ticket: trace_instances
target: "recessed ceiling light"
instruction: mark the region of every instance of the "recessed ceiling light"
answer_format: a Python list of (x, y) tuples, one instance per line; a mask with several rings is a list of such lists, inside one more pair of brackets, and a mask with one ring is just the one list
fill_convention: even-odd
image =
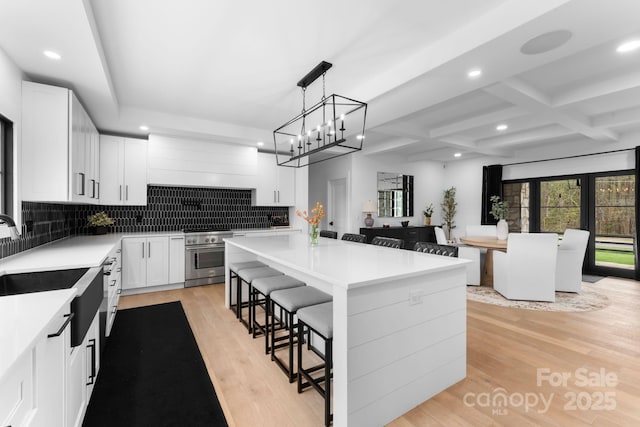
[(500, 131), (504, 131), (504, 130), (508, 129), (508, 125), (504, 124), (500, 124), (496, 126), (496, 130)]
[(43, 52), (44, 55), (50, 59), (55, 60), (59, 60), (61, 59), (61, 55), (58, 53), (53, 51), (47, 50)]
[(265, 144), (261, 141), (258, 141), (257, 144), (257, 146), (261, 147)]
[(528, 55), (534, 55), (548, 52), (552, 50), (556, 49), (565, 44), (571, 39), (572, 33), (567, 30), (557, 30), (542, 34), (531, 39), (522, 45), (520, 49), (521, 53)]
[(479, 68), (475, 68), (471, 70), (467, 74), (469, 78), (476, 78), (482, 75), (482, 70)]
[(454, 157), (459, 158), (457, 157), (461, 157), (462, 154), (460, 152), (456, 152), (455, 154), (454, 152)]
[(143, 131), (148, 131), (149, 129), (149, 127), (145, 125), (142, 125), (138, 128)]
[(636, 39), (638, 40), (632, 40), (624, 43), (618, 46), (616, 50), (617, 52), (622, 53), (630, 52), (640, 48), (640, 39)]

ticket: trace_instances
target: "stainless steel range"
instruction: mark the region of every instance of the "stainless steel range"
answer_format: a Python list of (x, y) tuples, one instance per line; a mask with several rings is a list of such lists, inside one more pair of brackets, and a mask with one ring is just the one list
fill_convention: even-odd
[(224, 257), (225, 245), (223, 239), (232, 237), (233, 233), (229, 230), (211, 229), (185, 229), (185, 272), (186, 276), (185, 287), (190, 287), (218, 283), (223, 282), (225, 274)]

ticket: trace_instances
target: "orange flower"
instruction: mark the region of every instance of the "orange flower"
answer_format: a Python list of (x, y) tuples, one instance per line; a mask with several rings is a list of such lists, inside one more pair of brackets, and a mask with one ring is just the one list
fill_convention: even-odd
[(314, 226), (318, 226), (321, 220), (325, 215), (323, 206), (320, 202), (316, 202), (316, 204), (311, 210), (311, 216), (308, 216), (306, 210), (302, 211), (297, 210), (296, 215), (303, 218), (305, 220), (310, 224)]

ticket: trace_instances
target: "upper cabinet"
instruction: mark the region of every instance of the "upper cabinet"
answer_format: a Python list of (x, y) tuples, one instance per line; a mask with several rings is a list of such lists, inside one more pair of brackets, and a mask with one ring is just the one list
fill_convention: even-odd
[(295, 172), (294, 168), (278, 166), (274, 155), (263, 153), (257, 153), (257, 172), (256, 189), (252, 194), (253, 196), (252, 201), (254, 205), (261, 206), (295, 206)]
[(100, 163), (101, 203), (107, 205), (147, 205), (147, 140), (105, 135), (100, 135)]
[(22, 200), (29, 201), (56, 202), (72, 202), (98, 204), (100, 199), (98, 132), (82, 105), (72, 92), (65, 88), (24, 81), (22, 85), (22, 133), (21, 190)]

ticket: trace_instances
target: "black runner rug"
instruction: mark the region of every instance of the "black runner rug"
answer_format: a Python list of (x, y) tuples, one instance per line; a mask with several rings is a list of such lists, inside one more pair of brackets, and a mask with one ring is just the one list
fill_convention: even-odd
[(228, 426), (196, 342), (180, 301), (119, 311), (102, 355), (100, 372), (82, 426)]

